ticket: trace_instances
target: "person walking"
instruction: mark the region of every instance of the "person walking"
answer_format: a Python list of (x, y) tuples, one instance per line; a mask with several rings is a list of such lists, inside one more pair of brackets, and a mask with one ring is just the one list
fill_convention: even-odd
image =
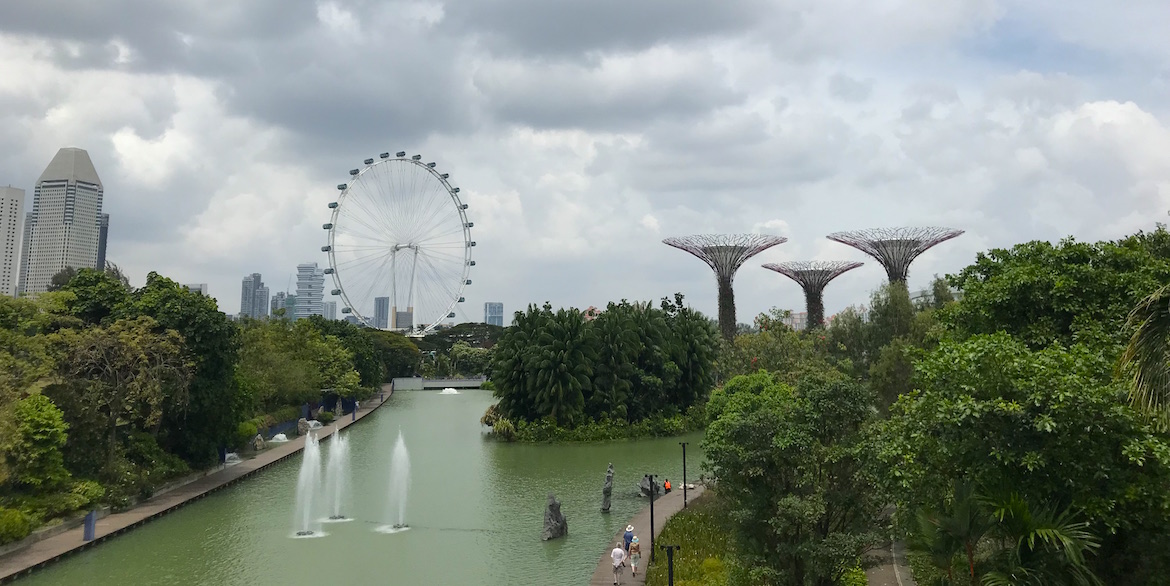
[(611, 556), (613, 564), (614, 584), (618, 585), (620, 582), (626, 559), (626, 552), (623, 548), (623, 543), (618, 542), (615, 547), (611, 552)]
[(628, 525), (624, 534), (623, 535), (624, 549), (628, 552), (630, 544), (634, 537), (633, 531), (634, 529), (632, 525)]
[(670, 479), (665, 479), (664, 488), (664, 494), (669, 494), (671, 491), (672, 486), (669, 480)]
[(639, 540), (637, 536), (635, 536), (632, 541), (628, 549), (630, 562), (633, 576), (636, 577), (641, 557)]

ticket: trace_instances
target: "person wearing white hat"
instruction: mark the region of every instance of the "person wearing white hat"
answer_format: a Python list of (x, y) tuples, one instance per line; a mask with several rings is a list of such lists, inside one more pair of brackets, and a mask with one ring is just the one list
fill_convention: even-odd
[(629, 547), (632, 540), (634, 536), (633, 531), (634, 529), (632, 525), (627, 525), (626, 530), (623, 536), (624, 546), (625, 551), (628, 553)]

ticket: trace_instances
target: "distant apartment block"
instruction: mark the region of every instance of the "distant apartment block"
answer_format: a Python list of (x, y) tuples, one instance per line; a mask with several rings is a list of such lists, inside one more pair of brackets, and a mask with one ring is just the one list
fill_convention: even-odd
[(384, 330), (389, 328), (389, 324), (390, 302), (389, 297), (375, 297), (374, 302), (374, 308), (373, 327)]
[(68, 266), (77, 269), (98, 266), (99, 251), (103, 249), (102, 225), (108, 226), (108, 218), (103, 218), (102, 209), (104, 189), (88, 154), (85, 150), (74, 148), (62, 148), (56, 154), (36, 183), (33, 194), (32, 209), (26, 215), (25, 236), (21, 258), (19, 292), (36, 295), (47, 291), (53, 276)]
[(793, 330), (798, 331), (802, 331), (806, 329), (808, 321), (808, 317), (807, 312), (790, 312), (788, 316), (785, 317), (780, 321)]
[(23, 189), (9, 187), (0, 187), (0, 294), (11, 296), (16, 295), (20, 272), (20, 256), (24, 232), (24, 207), (25, 193)]
[(322, 269), (315, 263), (305, 263), (297, 265), (297, 299), (294, 315), (296, 319), (306, 318), (312, 315), (323, 315), (324, 273)]
[(180, 285), (190, 291), (196, 292), (202, 294), (200, 295), (208, 296), (208, 284), (204, 283), (198, 284), (186, 284)]
[(333, 301), (327, 301), (323, 303), (323, 317), (328, 320), (337, 320), (337, 302)]
[(504, 326), (504, 314), (503, 303), (499, 302), (486, 302), (484, 305), (484, 323), (491, 325)]
[(254, 273), (243, 278), (242, 283), (240, 316), (246, 316), (256, 319), (267, 317), (269, 313), (269, 288), (263, 284), (261, 274)]
[(106, 253), (109, 228), (109, 214), (101, 214), (98, 220), (98, 232), (99, 236), (97, 254), (97, 258), (94, 269), (98, 270), (105, 270), (107, 262)]

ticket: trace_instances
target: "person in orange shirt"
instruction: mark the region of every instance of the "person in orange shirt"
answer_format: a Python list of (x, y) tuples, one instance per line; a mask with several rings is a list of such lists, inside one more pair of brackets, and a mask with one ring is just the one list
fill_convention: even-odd
[(664, 483), (664, 493), (668, 495), (671, 491), (671, 484), (669, 480), (670, 479), (666, 479)]

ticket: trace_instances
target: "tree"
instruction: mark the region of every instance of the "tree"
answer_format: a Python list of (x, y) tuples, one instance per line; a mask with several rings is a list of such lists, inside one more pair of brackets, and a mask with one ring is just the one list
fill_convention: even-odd
[(471, 376), (477, 376), (486, 372), (491, 359), (491, 350), (471, 347), (466, 342), (458, 341), (451, 348), (449, 354), (452, 364), (452, 368), (456, 374)]
[(72, 292), (74, 296), (67, 304), (71, 313), (87, 324), (98, 324), (114, 315), (130, 300), (130, 290), (118, 277), (110, 273), (87, 268), (82, 268), (61, 290)]
[(65, 287), (73, 278), (77, 273), (77, 268), (66, 266), (52, 276), (47, 289), (49, 291), (56, 291)]
[(370, 388), (378, 388), (385, 380), (385, 370), (382, 361), (377, 354), (370, 329), (360, 327), (345, 321), (327, 320), (321, 316), (313, 315), (307, 319), (323, 335), (336, 337), (352, 356), (352, 369), (357, 371), (360, 377), (360, 386)]
[(465, 322), (454, 326), (433, 332), (416, 342), (420, 351), (427, 352), (433, 351), (447, 353), (456, 342), (462, 341), (474, 348), (492, 348), (503, 334), (505, 328), (491, 324), (472, 322)]
[[(241, 329), (239, 359), (236, 369), (237, 379), (248, 392), (252, 403), (250, 410), (273, 410), (290, 405), (300, 405), (319, 396), (321, 387), (321, 376), (313, 359), (305, 354), (316, 354), (313, 339), (305, 340), (295, 335), (291, 322), (284, 320), (248, 320)], [(314, 338), (321, 337), (314, 332)]]
[(902, 398), (893, 406), (891, 419), (882, 424), (880, 460), (885, 465), (900, 515), (923, 508), (941, 510), (953, 481), (965, 479), (996, 487), (1010, 487), (1031, 502), (1065, 503), (1084, 511), (1087, 522), (1100, 529), (1103, 539), (1100, 555), (1090, 565), (1109, 584), (1142, 584), (1118, 577), (1113, 568), (1125, 568), (1133, 576), (1154, 575), (1168, 564), (1165, 551), (1137, 548), (1134, 543), (1151, 543), (1170, 537), (1165, 528), (1170, 521), (1170, 445), (1124, 402), (1124, 386), (1109, 378), (1112, 362), (1100, 348), (1082, 345), (1032, 351), (1022, 342), (1002, 333), (976, 336), (961, 342), (947, 341), (921, 359), (915, 367), (915, 392)]
[(411, 376), (418, 372), (421, 358), (419, 348), (408, 338), (400, 333), (381, 330), (369, 330), (375, 353), (382, 363), (385, 374), (384, 382), (388, 382), (394, 378)]
[(1004, 331), (1016, 337), (1033, 349), (1045, 348), (1055, 342), (1068, 346), (1088, 338), (1098, 338), (1114, 347), (1115, 358), (1132, 332), (1126, 327), (1126, 315), (1144, 298), (1170, 280), (1170, 232), (1160, 225), (1154, 232), (1139, 233), (1114, 242), (1082, 243), (1069, 238), (1057, 244), (1035, 241), (979, 254), (975, 262), (950, 278), (952, 284), (963, 291), (963, 301), (944, 310), (944, 321), (962, 337)]
[(60, 411), (49, 398), (36, 393), (18, 401), (15, 406), (14, 413), (16, 423), (15, 432), (5, 450), (5, 460), (10, 470), (9, 482), (19, 488), (34, 491), (50, 491), (62, 486), (70, 480), (70, 474), (65, 468), (61, 451), (67, 440), (67, 426)]
[(561, 309), (549, 320), (547, 329), (538, 336), (535, 376), (532, 380), (537, 407), (542, 416), (549, 417), (558, 424), (571, 426), (577, 423), (583, 415), (585, 394), (591, 390), (592, 364), (596, 357), (595, 339), (579, 311)]
[(1130, 373), (1131, 378), (1130, 401), (1156, 418), (1163, 430), (1170, 428), (1170, 285), (1166, 285), (1143, 300), (1129, 315), (1128, 325), (1134, 332), (1122, 356), (1122, 371)]
[(794, 390), (767, 373), (731, 379), (723, 391), (728, 391), (703, 441), (710, 472), (719, 479), (718, 492), (729, 506), (747, 583), (798, 586), (831, 586), (878, 537), (872, 531), (885, 500), (875, 491), (866, 465), (872, 447), (862, 430), (870, 412), (868, 390), (832, 370), (805, 376)]
[(159, 323), (148, 317), (140, 317), (133, 320), (117, 320), (109, 326), (95, 326), (80, 331), (66, 330), (54, 335), (60, 352), (59, 373), (73, 384), (74, 390), (80, 397), (83, 408), (101, 416), (105, 424), (107, 462), (112, 463), (116, 459), (118, 442), (117, 431), (119, 423), (124, 421), (139, 428), (157, 430), (163, 421), (164, 409), (176, 410), (186, 403), (191, 364), (184, 359), (183, 338), (172, 329), (159, 332)]
[(238, 358), (239, 334), (236, 324), (219, 310), (214, 299), (189, 290), (170, 280), (151, 271), (144, 287), (134, 292), (126, 310), (127, 315), (143, 315), (153, 317), (162, 329), (174, 330), (180, 334), (194, 364), (194, 369), (189, 388), (189, 400), (183, 408), (166, 412), (159, 444), (193, 464), (207, 464), (215, 458), (216, 448), (233, 440), (238, 423), (246, 417), (237, 407), (237, 388), (235, 384), (235, 369)]

